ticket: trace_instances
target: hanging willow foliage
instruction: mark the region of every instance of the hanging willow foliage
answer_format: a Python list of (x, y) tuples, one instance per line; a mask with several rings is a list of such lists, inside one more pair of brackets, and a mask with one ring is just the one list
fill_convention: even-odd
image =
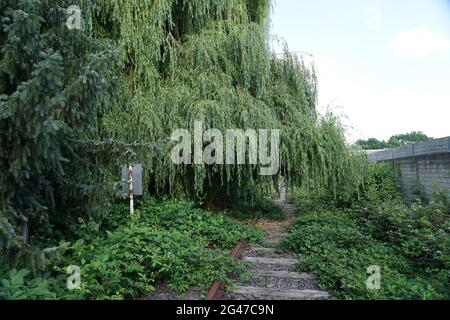
[(115, 40), (120, 47), (122, 60), (122, 86), (102, 124), (102, 136), (128, 142), (146, 143), (165, 140), (164, 146), (158, 150), (142, 148), (137, 151), (135, 158), (129, 160), (142, 162), (147, 169), (147, 181), (150, 190), (159, 193), (172, 193), (198, 196), (218, 188), (255, 183), (272, 185), (273, 177), (258, 176), (259, 166), (247, 165), (174, 165), (169, 157), (171, 144), (166, 142), (175, 128), (186, 128), (193, 132), (194, 120), (202, 121), (205, 128), (215, 128), (224, 133), (227, 129), (281, 129), (281, 169), (279, 174), (285, 176), (295, 185), (309, 185), (334, 191), (339, 187), (358, 186), (358, 173), (364, 162), (355, 160), (355, 156), (346, 144), (342, 129), (334, 116), (319, 117), (316, 110), (317, 90), (314, 69), (307, 67), (286, 49), (281, 58), (270, 53), (268, 28), (270, 1), (242, 0), (221, 1), (203, 0), (196, 1), (178, 0), (118, 0), (103, 2), (104, 9), (98, 18), (101, 35)]
[[(288, 178), (292, 186), (314, 187), (337, 197), (357, 191), (366, 162), (347, 147), (339, 120), (331, 115), (319, 116), (316, 110), (317, 89), (314, 69), (306, 66), (286, 49), (281, 57), (270, 53), (268, 26), (271, 2), (267, 0), (55, 0), (2, 0), (0, 7), (0, 261), (17, 260), (29, 247), (22, 245), (22, 233), (38, 234), (50, 226), (61, 232), (70, 231), (79, 216), (95, 214), (95, 206), (108, 201), (107, 192), (113, 192), (109, 182), (117, 182), (119, 164), (126, 162), (141, 162), (145, 169), (146, 194), (168, 194), (214, 200), (215, 195), (254, 185), (271, 188), (277, 177), (259, 175), (261, 165), (174, 165), (170, 157), (170, 151), (174, 144), (169, 139), (174, 129), (185, 128), (193, 132), (194, 121), (202, 121), (204, 129), (215, 128), (225, 133), (227, 129), (280, 129), (281, 166), (278, 174)], [(71, 4), (81, 7), (83, 26), (81, 30), (67, 30), (67, 9)]]

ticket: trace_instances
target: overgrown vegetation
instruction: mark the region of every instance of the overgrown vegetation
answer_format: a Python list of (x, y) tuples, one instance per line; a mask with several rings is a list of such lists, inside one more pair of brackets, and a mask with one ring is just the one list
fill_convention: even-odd
[(0, 218), (0, 263), (10, 263), (29, 264), (33, 249), (23, 245), (23, 234), (37, 235), (50, 224), (57, 225), (62, 234), (79, 217), (95, 210), (98, 200), (106, 197), (98, 186), (101, 178), (106, 172), (99, 167), (95, 151), (87, 141), (96, 136), (99, 120), (106, 111), (106, 104), (114, 83), (113, 67), (118, 58), (118, 50), (108, 41), (94, 38), (89, 23), (89, 16), (95, 5), (85, 9), (85, 32), (69, 32), (65, 24), (67, 18), (67, 7), (80, 1), (53, 0), (45, 1), (5, 0), (0, 2)]
[[(348, 145), (338, 118), (331, 114), (319, 115), (317, 111), (317, 84), (314, 68), (286, 49), (282, 55), (275, 55), (269, 48), (270, 1), (238, 0), (222, 1), (152, 0), (49, 0), (43, 1), (5, 0), (0, 3), (0, 222), (0, 299), (108, 299), (138, 298), (152, 291), (158, 282), (167, 281), (175, 290), (182, 291), (193, 285), (208, 286), (215, 280), (239, 271), (239, 265), (224, 254), (238, 239), (247, 238), (257, 241), (259, 234), (255, 229), (238, 224), (226, 214), (203, 211), (199, 205), (247, 219), (256, 216), (279, 218), (279, 210), (268, 201), (280, 176), (288, 180), (290, 186), (306, 190), (309, 206), (302, 194), (299, 204), (307, 214), (300, 217), (283, 245), (301, 254), (302, 264), (319, 275), (322, 287), (336, 291), (336, 298), (444, 298), (448, 288), (448, 199), (442, 192), (431, 203), (406, 206), (400, 202), (392, 174), (386, 167), (370, 167), (364, 154)], [(194, 121), (202, 121), (205, 129), (279, 129), (281, 134), (281, 161), (279, 174), (272, 177), (258, 175), (261, 165), (176, 165), (170, 160), (171, 134), (177, 128), (193, 129)], [(134, 217), (130, 217), (125, 206), (116, 205), (120, 164), (138, 162), (144, 166), (144, 194)], [(378, 263), (383, 269), (383, 289), (375, 292), (365, 289), (365, 267)], [(80, 290), (68, 291), (65, 286), (67, 265), (81, 266), (82, 286)], [(82, 30), (68, 30), (66, 26), (68, 5), (79, 5), (83, 16)], [(396, 136), (396, 143), (405, 143), (421, 135), (415, 133), (411, 136)], [(170, 200), (166, 197), (195, 201)]]
[[(261, 189), (254, 186), (243, 187), (239, 191), (235, 189), (228, 193), (223, 193), (219, 198), (223, 207), (227, 208), (232, 216), (242, 220), (245, 220), (262, 217), (277, 220), (284, 219), (280, 207), (273, 203), (266, 193), (268, 192), (263, 192)], [(277, 193), (271, 194), (276, 198)]]
[[(259, 240), (262, 235), (259, 231), (247, 225), (240, 225), (225, 215), (209, 212), (196, 208), (192, 202), (168, 201), (161, 202), (149, 201), (142, 204), (131, 220), (126, 206), (120, 205), (103, 217), (103, 221), (81, 221), (77, 226), (79, 239), (69, 244), (62, 244), (60, 250), (48, 257), (46, 270), (37, 273), (38, 277), (34, 277), (28, 270), (12, 270), (1, 276), (0, 298), (18, 299), (109, 299), (140, 298), (152, 292), (156, 284), (166, 280), (172, 289), (183, 291), (195, 284), (206, 290), (215, 279), (228, 279), (228, 273), (234, 274), (242, 270), (236, 260), (228, 255), (229, 250), (239, 239)], [(81, 273), (81, 289), (69, 291), (66, 287), (68, 265), (80, 266)]]
[[(270, 1), (237, 0), (227, 1), (210, 1), (165, 0), (161, 1), (57, 0), (39, 1), (7, 0), (0, 3), (0, 85), (1, 89), (0, 106), (0, 262), (18, 267), (39, 264), (42, 248), (25, 244), (29, 226), (30, 244), (47, 237), (57, 242), (70, 239), (79, 218), (90, 219), (100, 214), (111, 203), (115, 202), (114, 187), (120, 180), (118, 173), (121, 164), (140, 162), (144, 168), (144, 196), (170, 196), (216, 204), (218, 194), (233, 194), (243, 199), (246, 188), (255, 187), (267, 194), (278, 178), (259, 175), (260, 165), (174, 165), (170, 159), (171, 133), (176, 128), (192, 129), (195, 120), (202, 121), (205, 128), (230, 129), (279, 129), (281, 133), (281, 166), (279, 174), (288, 178), (293, 185), (318, 187), (336, 195), (338, 188), (356, 189), (361, 183), (359, 173), (366, 166), (362, 156), (348, 149), (339, 120), (332, 115), (320, 116), (316, 111), (317, 85), (313, 66), (307, 66), (286, 48), (283, 57), (274, 55), (269, 48), (269, 31)], [(66, 28), (67, 7), (78, 4), (82, 13), (82, 30), (70, 30)]]
[(152, 1), (120, 1), (103, 3), (102, 26), (109, 26), (101, 33), (116, 41), (121, 51), (122, 68), (118, 70), (122, 85), (108, 115), (103, 118), (102, 135), (115, 139), (145, 144), (160, 141), (164, 142), (160, 149), (150, 152), (145, 148), (136, 150), (135, 159), (153, 170), (147, 172), (146, 180), (150, 193), (184, 195), (214, 203), (216, 194), (252, 186), (269, 187), (273, 185), (273, 178), (259, 175), (260, 165), (213, 165), (199, 164), (188, 166), (173, 165), (168, 151), (172, 144), (167, 141), (174, 129), (185, 128), (193, 133), (194, 121), (202, 121), (204, 129), (215, 128), (223, 132), (227, 129), (279, 129), (281, 133), (281, 174), (289, 178), (292, 183), (304, 185), (315, 184), (334, 191), (338, 185), (356, 184), (358, 167), (347, 145), (337, 119), (331, 115), (320, 117), (316, 111), (317, 87), (314, 68), (307, 66), (287, 49), (281, 58), (270, 52), (268, 26), (271, 1), (236, 0), (228, 1), (195, 1), (163, 0), (154, 5)]
[[(339, 299), (450, 299), (450, 215), (449, 196), (444, 189), (435, 193), (434, 200), (427, 204), (418, 202), (407, 205), (402, 203), (396, 190), (395, 181), (389, 167), (385, 165), (373, 165), (371, 169), (361, 199), (350, 206), (331, 202), (311, 193), (304, 192), (296, 198), (302, 213), (292, 226), (289, 234), (282, 242), (282, 247), (298, 253), (301, 270), (316, 273), (321, 288), (333, 291), (333, 297)], [(366, 284), (369, 276), (366, 269), (373, 264), (381, 268), (381, 286), (379, 290), (368, 289)]]

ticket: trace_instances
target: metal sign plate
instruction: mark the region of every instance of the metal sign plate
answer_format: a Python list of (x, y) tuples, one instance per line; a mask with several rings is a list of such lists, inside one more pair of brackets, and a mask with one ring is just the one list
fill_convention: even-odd
[[(142, 165), (140, 164), (134, 164), (132, 165), (133, 169), (133, 194), (136, 195), (141, 195), (143, 194), (142, 183)], [(129, 187), (127, 182), (125, 181), (128, 181), (128, 166), (123, 164), (122, 169), (122, 179), (123, 183), (122, 192), (123, 194), (128, 195), (128, 189)]]

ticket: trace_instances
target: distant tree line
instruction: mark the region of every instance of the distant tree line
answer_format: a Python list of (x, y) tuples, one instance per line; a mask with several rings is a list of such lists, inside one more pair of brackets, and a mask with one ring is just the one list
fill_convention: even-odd
[(358, 146), (365, 150), (372, 150), (398, 147), (404, 145), (425, 141), (432, 140), (433, 138), (428, 136), (420, 131), (414, 131), (407, 133), (403, 134), (399, 134), (391, 136), (387, 141), (383, 140), (379, 140), (375, 138), (370, 138), (366, 140), (361, 139), (356, 142)]

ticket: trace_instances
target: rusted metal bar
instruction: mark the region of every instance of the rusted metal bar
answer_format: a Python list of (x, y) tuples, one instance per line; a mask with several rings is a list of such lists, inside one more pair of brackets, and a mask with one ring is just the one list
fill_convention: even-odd
[[(217, 280), (213, 284), (209, 290), (205, 300), (220, 300), (223, 296), (224, 292), (225, 294), (227, 284), (226, 281), (222, 281)], [(242, 252), (248, 244), (248, 240), (240, 240), (235, 246), (230, 253), (232, 257), (237, 258), (239, 259)], [(251, 227), (252, 226), (256, 225), (258, 218), (254, 218), (251, 223)]]

